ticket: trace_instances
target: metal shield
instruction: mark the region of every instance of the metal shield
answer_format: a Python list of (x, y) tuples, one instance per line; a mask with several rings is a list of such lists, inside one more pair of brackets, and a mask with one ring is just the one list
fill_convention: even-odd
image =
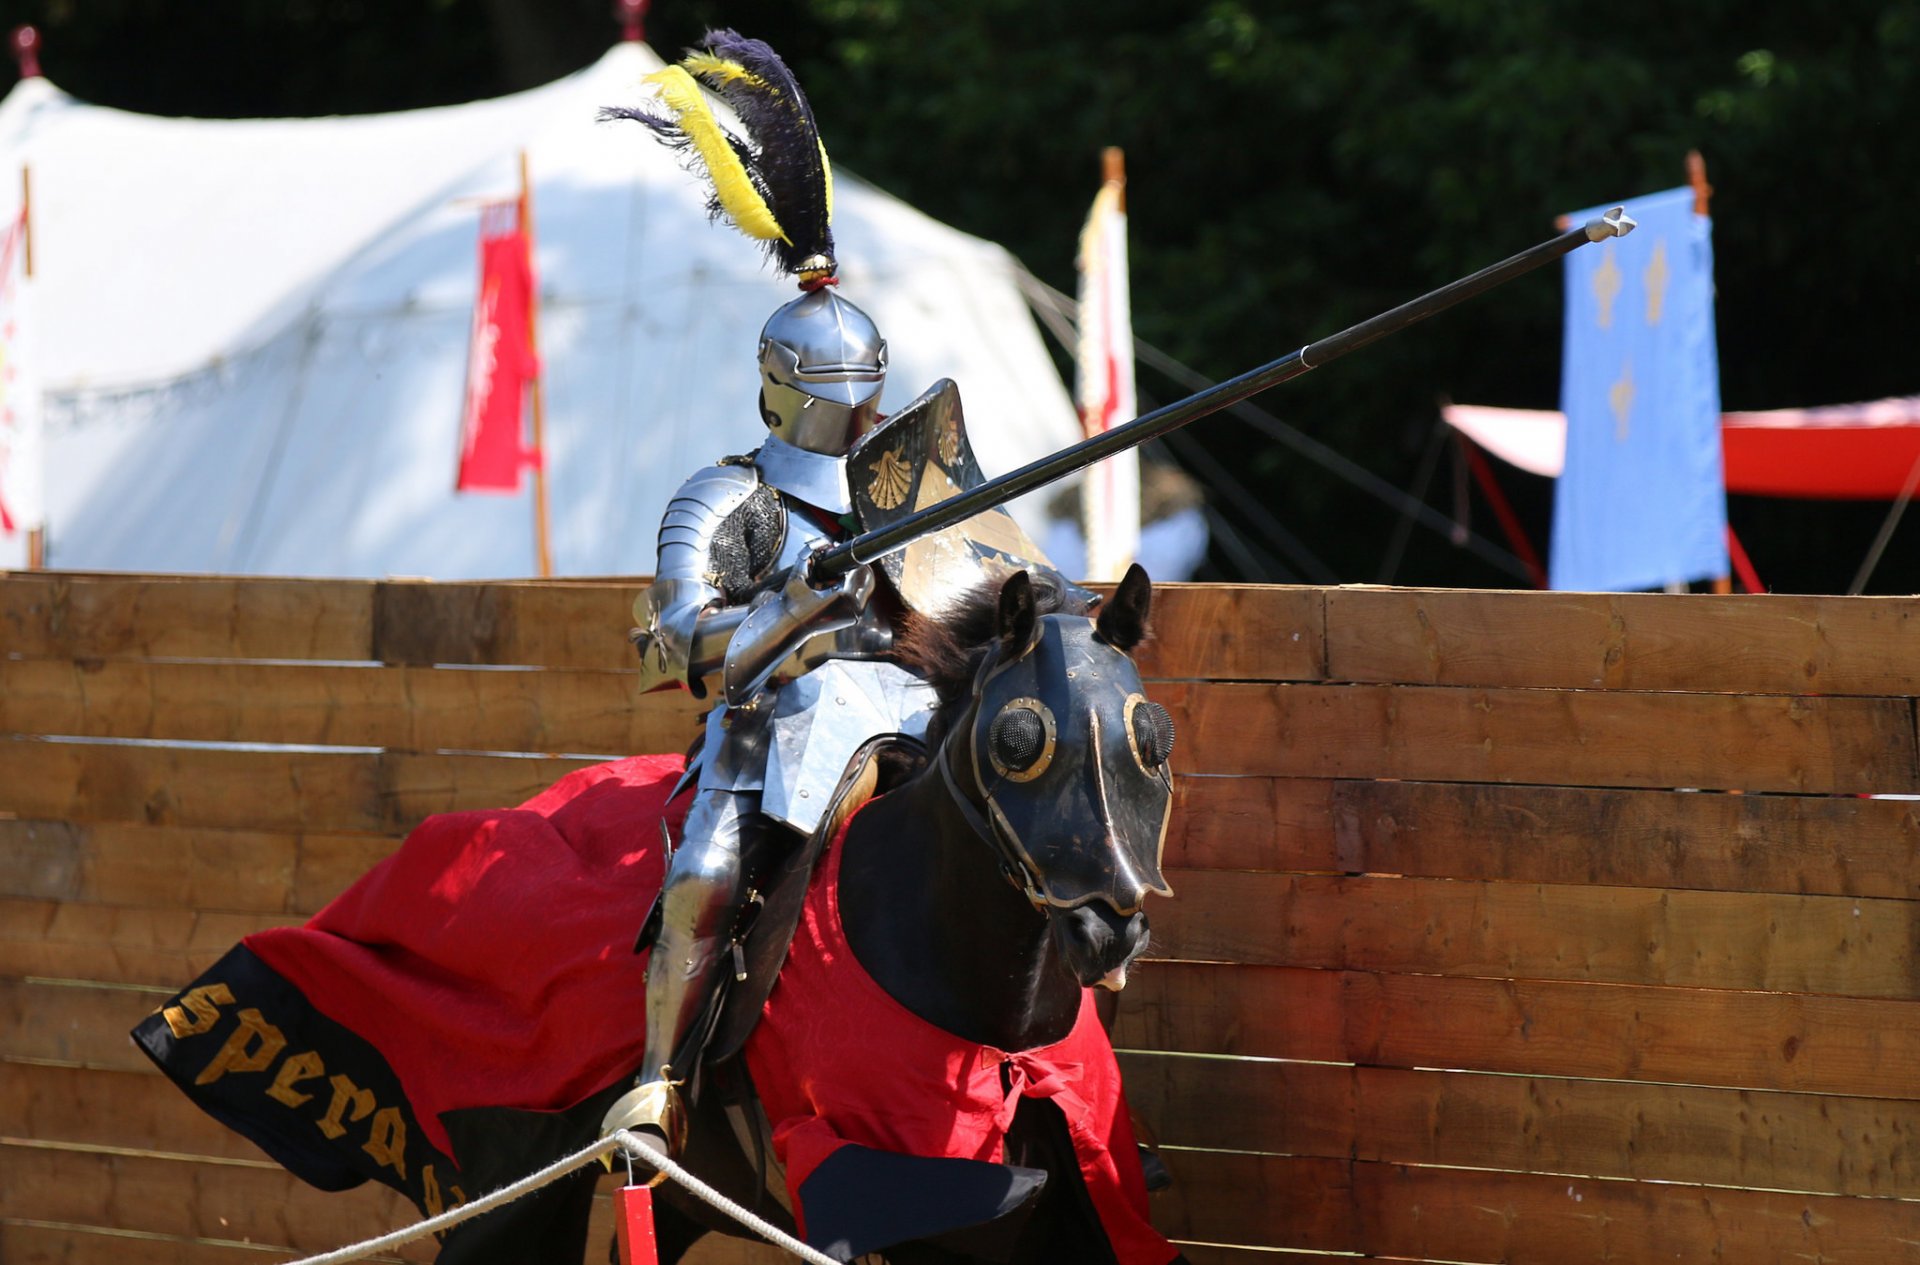
[[(855, 512), (864, 531), (876, 530), (985, 482), (967, 438), (958, 386), (950, 379), (941, 379), (915, 400), (859, 440), (847, 458), (847, 475)], [(998, 581), (1020, 570), (1055, 571), (1048, 559), (1004, 509), (996, 506), (881, 559), (878, 564), (910, 610), (937, 618), (961, 595), (987, 579)]]

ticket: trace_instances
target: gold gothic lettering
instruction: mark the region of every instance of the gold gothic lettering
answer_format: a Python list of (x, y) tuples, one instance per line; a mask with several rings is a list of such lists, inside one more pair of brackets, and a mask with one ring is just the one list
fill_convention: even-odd
[(370, 1138), (362, 1149), (378, 1163), (391, 1168), (403, 1180), (406, 1176), (405, 1157), (406, 1129), (403, 1117), (397, 1108), (387, 1107), (375, 1111), (370, 1128)]
[[(375, 1100), (371, 1091), (359, 1088), (346, 1075), (335, 1075), (328, 1078), (334, 1094), (323, 1118), (315, 1123), (326, 1137), (337, 1139), (347, 1132), (341, 1120), (346, 1117), (356, 1122), (367, 1117), (375, 1109)], [(351, 1116), (346, 1116), (351, 1108)]]
[(309, 1051), (290, 1055), (282, 1065), (272, 1084), (266, 1091), (267, 1095), (289, 1107), (298, 1107), (310, 1101), (314, 1095), (296, 1090), (292, 1087), (299, 1081), (311, 1079), (325, 1073), (323, 1062), (318, 1052)]
[(453, 1196), (451, 1206), (444, 1202), (440, 1184), (431, 1163), (422, 1166), (421, 1175), (423, 1190), (423, 1204), (430, 1216), (437, 1216), (448, 1207), (457, 1207), (467, 1202), (463, 1189), (451, 1183), (446, 1190)]
[(256, 1072), (266, 1070), (286, 1045), (285, 1035), (276, 1027), (265, 1020), (258, 1009), (248, 1008), (237, 1013), (238, 1024), (221, 1050), (196, 1077), (195, 1085), (211, 1084), (230, 1072)]
[(180, 997), (180, 1005), (166, 1007), (161, 1013), (175, 1039), (208, 1032), (219, 1018), (219, 1005), (234, 1003), (235, 998), (229, 987), (223, 983), (218, 982), (191, 989)]

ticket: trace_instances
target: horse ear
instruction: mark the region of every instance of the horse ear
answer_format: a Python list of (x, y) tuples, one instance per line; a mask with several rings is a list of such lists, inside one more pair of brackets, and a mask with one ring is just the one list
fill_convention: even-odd
[(1100, 605), (1096, 620), (1096, 632), (1102, 641), (1124, 652), (1130, 652), (1149, 636), (1149, 611), (1151, 603), (1151, 581), (1144, 568), (1135, 562), (1130, 567), (1111, 597)]
[(1038, 622), (1037, 605), (1031, 579), (1027, 571), (1013, 573), (1004, 583), (1000, 591), (996, 631), (1002, 644), (1002, 662), (1011, 662), (1023, 657), (1038, 639)]

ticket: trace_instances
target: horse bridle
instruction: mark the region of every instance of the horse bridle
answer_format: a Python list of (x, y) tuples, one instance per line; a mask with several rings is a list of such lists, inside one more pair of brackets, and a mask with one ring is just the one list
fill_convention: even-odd
[[(1050, 917), (1055, 905), (1046, 896), (1034, 867), (974, 805), (958, 784), (951, 770), (948, 752), (951, 742), (943, 741), (934, 758), (940, 769), (947, 791), (972, 831), (987, 843), (998, 859), (1002, 876), (1044, 916)], [(972, 751), (972, 733), (970, 725), (967, 732), (970, 758), (977, 762), (977, 756)], [(985, 791), (991, 803), (991, 789)], [(974, 710), (977, 721), (977, 695)]]
[[(1019, 840), (1000, 827), (1008, 814), (995, 802), (994, 792), (1006, 782), (1024, 780), (995, 764), (995, 778), (990, 782), (982, 775), (979, 727), (984, 720), (983, 707), (987, 690), (994, 676), (1020, 662), (1025, 654), (1004, 661), (1004, 643), (993, 643), (974, 674), (966, 726), (949, 734), (935, 753), (947, 791), (973, 832), (988, 843), (999, 862), (1002, 875), (1036, 910), (1049, 917), (1055, 908), (1070, 908), (1100, 897), (1089, 895), (1071, 902), (1056, 900), (1048, 893), (1041, 868)], [(986, 803), (984, 815), (962, 788), (951, 766), (948, 748), (963, 731), (972, 767), (972, 782)], [(1093, 768), (1102, 805), (1108, 801), (1104, 772), (1096, 757)], [(1138, 912), (1140, 900), (1124, 910), (1110, 894), (1104, 897), (1122, 917)], [(1170, 798), (1172, 788), (1164, 766), (1154, 771)], [(1046, 749), (1051, 752), (1054, 740), (1050, 715), (1047, 719)], [(1094, 745), (1099, 746), (1099, 714), (1092, 715)], [(1008, 706), (1039, 701), (1019, 699)]]

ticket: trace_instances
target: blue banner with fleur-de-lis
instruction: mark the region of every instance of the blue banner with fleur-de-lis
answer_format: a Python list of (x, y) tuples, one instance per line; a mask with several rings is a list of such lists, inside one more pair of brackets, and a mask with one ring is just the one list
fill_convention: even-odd
[[(1549, 573), (1552, 589), (1618, 591), (1650, 589), (1728, 574), (1710, 218), (1693, 212), (1694, 191), (1682, 187), (1625, 203), (1638, 228), (1567, 256), (1562, 405), (1567, 421), (1565, 462), (1555, 489)], [(1603, 213), (1599, 208), (1573, 213), (1575, 223)]]

